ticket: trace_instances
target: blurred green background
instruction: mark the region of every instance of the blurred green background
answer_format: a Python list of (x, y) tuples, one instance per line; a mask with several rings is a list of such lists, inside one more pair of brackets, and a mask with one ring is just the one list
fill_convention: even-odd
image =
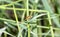
[(0, 37), (60, 37), (60, 0), (0, 0)]

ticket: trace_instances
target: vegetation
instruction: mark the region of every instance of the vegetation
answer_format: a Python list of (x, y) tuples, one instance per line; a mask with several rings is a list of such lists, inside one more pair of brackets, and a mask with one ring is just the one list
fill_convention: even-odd
[(60, 28), (59, 30), (60, 26), (60, 1), (59, 3), (60, 0), (0, 0), (0, 37), (60, 37), (59, 33), (60, 35)]

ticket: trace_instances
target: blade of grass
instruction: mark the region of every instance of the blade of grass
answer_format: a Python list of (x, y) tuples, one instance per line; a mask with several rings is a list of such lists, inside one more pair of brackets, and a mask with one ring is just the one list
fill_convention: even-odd
[(5, 31), (4, 32), (4, 33), (9, 35), (13, 37), (17, 37)]
[(45, 37), (52, 31), (49, 30), (44, 37)]
[(17, 23), (18, 29), (19, 32), (20, 30), (20, 28), (18, 22), (18, 18), (16, 12), (14, 5), (13, 4), (13, 8), (15, 17)]
[(11, 28), (16, 29), (16, 28), (7, 22), (4, 22), (7, 26)]
[(46, 10), (50, 12), (48, 13), (50, 13), (51, 17), (55, 17), (56, 18), (52, 18), (54, 23), (55, 23), (57, 27), (60, 27), (59, 19), (56, 17), (49, 4), (48, 5), (48, 0), (42, 0), (42, 2)]
[(10, 3), (10, 4), (5, 5), (1, 5), (1, 6), (5, 6), (6, 8), (6, 6), (10, 6), (18, 2), (19, 2), (23, 0), (18, 0), (18, 1)]
[[(17, 15), (14, 4), (13, 7), (15, 18), (17, 23), (18, 31), (20, 31), (20, 28)], [(22, 35), (20, 36), (22, 37)], [(20, 34), (21, 34), (21, 33), (20, 32)]]
[[(41, 32), (42, 34), (41, 28), (37, 27), (37, 31), (38, 37), (42, 37)], [(41, 26), (40, 25), (40, 20), (37, 20), (37, 25)]]
[(54, 34), (52, 24), (50, 14), (51, 13), (47, 12), (49, 22), (50, 26), (51, 33), (52, 37), (54, 37)]
[(5, 31), (7, 27), (3, 27), (5, 28), (1, 28), (0, 31), (0, 37), (1, 37), (2, 33), (4, 33), (4, 31)]
[[(29, 0), (27, 0), (26, 2), (26, 6), (27, 14), (27, 18), (29, 15), (29, 7), (28, 3), (29, 5)], [(30, 37), (30, 27), (29, 23), (27, 23), (28, 31), (28, 37)], [(28, 22), (28, 19), (27, 20)]]

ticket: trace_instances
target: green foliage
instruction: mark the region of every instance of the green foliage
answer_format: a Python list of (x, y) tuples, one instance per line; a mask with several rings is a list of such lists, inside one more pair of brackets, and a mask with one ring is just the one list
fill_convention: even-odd
[[(60, 33), (59, 34), (60, 29), (59, 30), (60, 26), (60, 5), (59, 0), (0, 0), (0, 37), (60, 37), (60, 34), (59, 36)], [(58, 34), (57, 35), (57, 33), (58, 33)]]

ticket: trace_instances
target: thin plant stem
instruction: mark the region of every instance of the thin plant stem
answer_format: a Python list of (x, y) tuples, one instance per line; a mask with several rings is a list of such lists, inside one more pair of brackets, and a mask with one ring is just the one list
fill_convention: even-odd
[[(20, 31), (20, 27), (19, 24), (17, 15), (14, 5), (13, 6), (15, 18), (17, 23), (18, 31)], [(20, 36), (22, 37), (22, 35)]]
[[(27, 6), (26, 4), (27, 11), (27, 18), (29, 15), (29, 10), (28, 3), (29, 5), (29, 0), (26, 1), (27, 3), (26, 2)], [(28, 37), (30, 37), (30, 27), (29, 23), (27, 24), (28, 30)], [(27, 20), (28, 22), (28, 19)]]
[[(42, 37), (41, 32), (42, 34), (41, 28), (37, 27), (37, 31), (38, 37)], [(41, 26), (40, 25), (40, 20), (37, 20), (37, 25)]]
[(53, 37), (54, 37), (54, 34), (52, 24), (50, 14), (51, 13), (47, 12), (48, 16), (48, 19), (50, 24), (50, 28), (52, 36)]

